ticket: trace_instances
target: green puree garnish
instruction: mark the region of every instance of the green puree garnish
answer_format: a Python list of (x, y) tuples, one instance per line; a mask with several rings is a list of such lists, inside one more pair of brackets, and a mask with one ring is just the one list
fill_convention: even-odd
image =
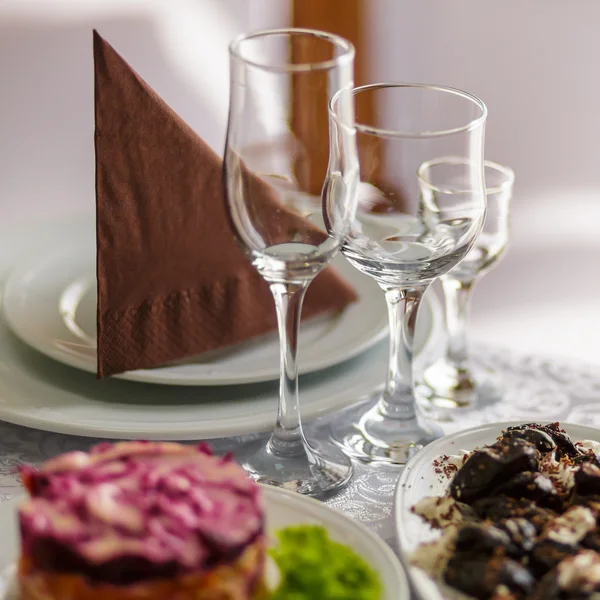
[(269, 552), (280, 570), (281, 584), (270, 596), (270, 600), (381, 600), (381, 584), (377, 573), (360, 557), (345, 545), (332, 541), (323, 527), (304, 525), (288, 527), (277, 532), (278, 545)]

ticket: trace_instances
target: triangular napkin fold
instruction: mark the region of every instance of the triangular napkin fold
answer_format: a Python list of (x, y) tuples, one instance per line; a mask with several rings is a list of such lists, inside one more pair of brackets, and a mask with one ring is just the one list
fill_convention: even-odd
[[(236, 244), (227, 218), (221, 183), (221, 159), (164, 102), (98, 33), (94, 32), (96, 153), (97, 263), (98, 300), (97, 309), (98, 376), (103, 377), (135, 369), (157, 367), (191, 356), (232, 345), (265, 333), (277, 327), (274, 305), (268, 285), (251, 265)], [(326, 269), (310, 285), (303, 311), (303, 318), (338, 310), (357, 298), (353, 289), (331, 269)], [(313, 226), (300, 216), (290, 213), (288, 225), (305, 229)], [(266, 204), (274, 201), (265, 182), (258, 180), (252, 184), (262, 186)]]

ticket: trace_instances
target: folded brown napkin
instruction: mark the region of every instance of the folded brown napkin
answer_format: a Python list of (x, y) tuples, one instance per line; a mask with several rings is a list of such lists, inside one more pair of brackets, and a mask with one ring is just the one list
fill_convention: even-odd
[[(268, 286), (235, 243), (226, 212), (221, 183), (221, 159), (189, 128), (98, 33), (94, 32), (96, 151), (97, 266), (98, 299), (97, 312), (98, 377), (103, 377), (134, 369), (157, 367), (193, 355), (239, 343), (276, 328), (274, 304)], [(330, 269), (324, 270), (310, 286), (304, 306), (303, 318), (339, 309), (358, 298), (352, 287)], [(268, 219), (270, 210), (282, 210), (268, 184), (249, 174), (246, 181), (261, 198), (261, 218)], [(277, 219), (285, 227), (310, 231), (313, 226), (305, 219), (288, 211)]]

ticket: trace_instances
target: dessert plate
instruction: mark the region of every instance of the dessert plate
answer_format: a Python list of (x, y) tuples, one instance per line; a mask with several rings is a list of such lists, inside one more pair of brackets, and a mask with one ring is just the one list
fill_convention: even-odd
[[(431, 443), (409, 461), (399, 479), (395, 495), (395, 518), (398, 542), (405, 559), (405, 564), (409, 565), (409, 557), (421, 543), (434, 540), (439, 534), (418, 516), (411, 512), (411, 508), (425, 496), (441, 496), (445, 494), (451, 480), (437, 472), (433, 462), (441, 456), (457, 454), (461, 450), (471, 451), (482, 446), (492, 444), (504, 429), (523, 422), (505, 422), (484, 425), (446, 436)], [(409, 575), (421, 597), (433, 600), (443, 600), (444, 596), (432, 578), (421, 569), (409, 566)], [(589, 440), (600, 441), (600, 429), (578, 425), (561, 423), (561, 426), (574, 441)]]
[[(11, 330), (26, 343), (40, 352), (62, 363), (96, 374), (96, 278), (95, 234), (93, 222), (88, 219), (67, 230), (59, 225), (51, 228), (45, 233), (50, 239), (47, 245), (39, 245), (14, 267), (5, 284), (3, 304), (4, 317)], [(357, 356), (384, 338), (387, 333), (387, 314), (383, 292), (374, 281), (358, 272), (341, 256), (334, 261), (334, 266), (356, 289), (360, 299), (339, 313), (303, 322), (300, 337), (299, 372), (305, 374), (327, 368)], [(167, 385), (233, 385), (275, 380), (279, 378), (279, 344), (277, 334), (273, 332), (258, 339), (159, 368), (131, 371), (117, 377), (128, 380)], [(438, 312), (429, 301), (424, 303), (419, 316), (417, 347), (422, 348), (431, 333)]]
[[(309, 524), (317, 524), (326, 528), (331, 538), (349, 546), (379, 572), (383, 590), (382, 600), (410, 600), (410, 595), (406, 575), (398, 559), (387, 544), (374, 533), (358, 522), (336, 511), (313, 499), (285, 490), (264, 486), (263, 491), (266, 501), (267, 529), (271, 532), (290, 525)], [(0, 548), (0, 600), (19, 600), (19, 595), (14, 581), (15, 571), (14, 565), (19, 553), (19, 539), (17, 523), (17, 507), (20, 500), (16, 499), (0, 504), (0, 529), (3, 533), (3, 543)]]

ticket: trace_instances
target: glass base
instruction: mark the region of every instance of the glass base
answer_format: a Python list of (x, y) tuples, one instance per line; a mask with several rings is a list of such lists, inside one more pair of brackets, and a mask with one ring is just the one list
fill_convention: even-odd
[(294, 452), (285, 454), (275, 451), (271, 443), (271, 434), (266, 433), (237, 447), (234, 451), (235, 458), (256, 482), (282, 488), (310, 496), (320, 496), (329, 494), (344, 488), (349, 482), (354, 471), (350, 459), (331, 442), (311, 441), (309, 446), (304, 442), (298, 442)]
[(424, 372), (423, 379), (417, 386), (417, 396), (424, 401), (433, 412), (444, 415), (444, 420), (450, 418), (453, 410), (460, 414), (461, 409), (479, 409), (492, 405), (501, 401), (505, 394), (504, 386), (498, 377), (492, 372), (481, 368), (469, 369), (457, 369), (444, 359), (440, 359)]
[(392, 417), (384, 413), (380, 392), (366, 400), (335, 415), (329, 425), (330, 433), (334, 441), (350, 456), (363, 462), (403, 465), (426, 445), (443, 435), (443, 431), (435, 424), (426, 422), (420, 417), (404, 418), (400, 415)]

